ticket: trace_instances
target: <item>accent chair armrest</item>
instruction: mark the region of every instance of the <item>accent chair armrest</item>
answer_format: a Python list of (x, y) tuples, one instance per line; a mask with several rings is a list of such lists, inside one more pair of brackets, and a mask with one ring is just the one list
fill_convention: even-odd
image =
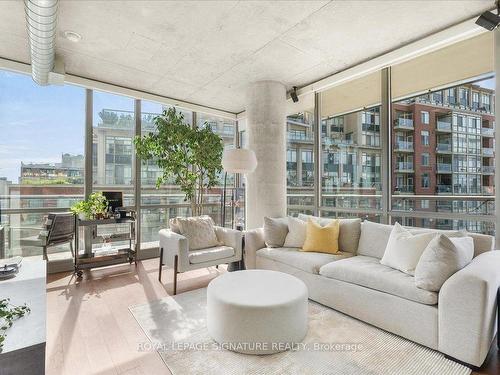
[(245, 240), (245, 265), (247, 269), (255, 269), (256, 265), (256, 252), (261, 249), (266, 247), (264, 239), (264, 233), (263, 228), (258, 228), (250, 230), (244, 232)]
[(235, 251), (235, 255), (242, 253), (242, 244), (243, 232), (241, 231), (228, 228), (224, 228), (219, 226), (214, 227), (218, 240), (226, 246), (232, 247)]
[(484, 362), (496, 332), (497, 296), (497, 292), (500, 285), (500, 251), (492, 250), (481, 254), (474, 258), (470, 264), (450, 277), (444, 284), (440, 290), (438, 307), (439, 321), (439, 351), (478, 367)]
[(170, 268), (174, 266), (174, 259), (175, 255), (178, 255), (178, 266), (181, 273), (189, 264), (188, 256), (189, 252), (189, 243), (187, 238), (179, 234), (174, 232), (169, 229), (163, 229), (159, 231), (159, 245), (160, 249), (163, 248), (163, 258), (162, 263), (166, 265)]

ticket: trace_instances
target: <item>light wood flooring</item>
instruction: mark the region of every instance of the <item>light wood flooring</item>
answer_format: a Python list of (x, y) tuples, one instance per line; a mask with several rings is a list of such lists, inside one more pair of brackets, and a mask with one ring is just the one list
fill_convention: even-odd
[[(68, 375), (149, 374), (171, 374), (156, 352), (142, 352), (138, 350), (140, 344), (148, 340), (127, 308), (132, 305), (146, 303), (166, 296), (172, 293), (172, 271), (164, 268), (163, 275), (163, 284), (158, 283), (158, 259), (139, 261), (137, 266), (122, 265), (90, 271), (85, 273), (81, 281), (76, 280), (71, 273), (49, 274), (47, 289), (47, 330), (46, 375)], [(178, 293), (206, 286), (212, 279), (226, 270), (212, 268), (179, 274)], [(500, 374), (499, 353), (494, 345), (491, 350), (489, 358), (485, 366), (473, 374)]]

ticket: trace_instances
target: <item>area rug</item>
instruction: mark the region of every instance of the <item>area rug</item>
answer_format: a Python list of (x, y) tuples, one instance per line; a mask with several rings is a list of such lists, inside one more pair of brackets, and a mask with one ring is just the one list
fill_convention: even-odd
[(466, 375), (471, 373), (470, 369), (446, 358), (440, 353), (387, 332), (314, 302), (309, 302), (309, 330), (304, 342), (283, 353), (259, 356), (240, 354), (223, 349), (209, 337), (206, 327), (206, 289), (200, 289), (172, 297), (168, 297), (146, 304), (129, 307), (131, 312), (151, 342), (139, 344), (138, 350), (145, 351), (156, 350), (172, 373), (176, 375), (197, 374), (345, 374), (406, 374)]

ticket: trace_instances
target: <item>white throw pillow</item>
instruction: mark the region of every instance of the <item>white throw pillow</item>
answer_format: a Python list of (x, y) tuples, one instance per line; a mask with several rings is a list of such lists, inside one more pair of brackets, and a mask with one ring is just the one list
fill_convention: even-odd
[(208, 248), (220, 245), (215, 232), (213, 219), (205, 215), (203, 216), (184, 218), (179, 217), (174, 220), (173, 225), (178, 227), (180, 231), (180, 234), (187, 238), (188, 240), (190, 250), (194, 250)]
[(380, 263), (408, 274), (413, 275), (419, 260), (426, 247), (437, 234), (432, 232), (414, 235), (409, 231), (396, 222), (389, 238), (386, 249)]
[(472, 237), (467, 236), (450, 238), (443, 234), (438, 234), (428, 245), (424, 251), (415, 269), (415, 283), (417, 287), (430, 291), (438, 292), (446, 280), (456, 272), (463, 268), (472, 261), (474, 253), (474, 242)]
[(293, 217), (288, 217), (288, 233), (285, 239), (284, 246), (285, 247), (298, 248), (302, 248), (305, 241), (306, 235), (307, 223), (297, 218)]

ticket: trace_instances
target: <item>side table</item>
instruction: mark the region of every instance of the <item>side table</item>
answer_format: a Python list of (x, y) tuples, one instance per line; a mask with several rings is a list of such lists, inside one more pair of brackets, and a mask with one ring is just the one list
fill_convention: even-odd
[[(240, 261), (229, 263), (227, 269), (228, 272), (238, 271), (245, 270), (244, 258), (245, 246), (245, 238), (243, 233), (242, 240), (242, 257)], [(243, 227), (238, 225), (236, 229), (240, 231), (243, 231)]]

